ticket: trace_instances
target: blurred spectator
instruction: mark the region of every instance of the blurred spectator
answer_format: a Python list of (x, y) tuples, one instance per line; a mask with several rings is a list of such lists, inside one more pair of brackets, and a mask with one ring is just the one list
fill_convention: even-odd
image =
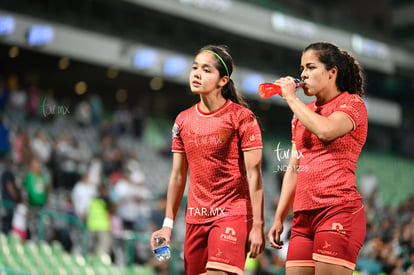
[(156, 200), (155, 208), (153, 208), (151, 212), (150, 227), (149, 231), (151, 232), (157, 230), (157, 229), (162, 227), (165, 213), (166, 199), (166, 194), (165, 194), (161, 196)]
[(160, 155), (164, 156), (165, 157), (170, 158), (172, 155), (171, 149), (172, 143), (171, 133), (166, 131), (163, 136), (163, 142), (161, 146), (160, 147), (159, 151)]
[(22, 201), (21, 192), (17, 186), (13, 169), (13, 162), (10, 158), (5, 161), (6, 165), (1, 177), (1, 198), (3, 202), (4, 211), (2, 215), (2, 230), (5, 234), (9, 233), (12, 228), (12, 221), (16, 205)]
[(93, 155), (91, 150), (86, 140), (81, 138), (78, 138), (73, 140), (73, 156), (77, 164), (76, 169), (76, 182), (84, 173), (88, 172), (91, 161)]
[(4, 76), (2, 75), (0, 75), (0, 114), (2, 114), (6, 108), (9, 100), (9, 92), (7, 88), (6, 87), (4, 80)]
[(61, 168), (61, 160), (58, 154), (58, 145), (59, 141), (58, 139), (54, 139), (51, 143), (52, 146), (51, 151), (50, 161), (50, 165), (49, 165), (51, 173), (53, 188), (57, 190), (61, 188), (63, 184), (63, 180)]
[(88, 209), (87, 222), (87, 227), (91, 236), (89, 239), (90, 243), (90, 247), (96, 255), (100, 255), (104, 254), (109, 255), (111, 251), (112, 240), (111, 229), (111, 217), (113, 210), (113, 208), (109, 198), (109, 191), (107, 186), (103, 184), (99, 185), (99, 191), (97, 196), (93, 197), (90, 201)]
[(137, 107), (133, 110), (132, 115), (132, 117), (133, 133), (136, 139), (141, 139), (142, 137), (145, 121), (145, 116), (144, 111), (141, 107)]
[(89, 174), (85, 173), (81, 179), (76, 183), (72, 191), (72, 202), (74, 207), (74, 211), (77, 217), (84, 221), (86, 221), (89, 204), (90, 200), (97, 195), (96, 185), (92, 184), (89, 179)]
[[(82, 239), (80, 229), (80, 225), (74, 222), (77, 217), (74, 212), (73, 205), (71, 197), (68, 193), (64, 198), (62, 213), (62, 218), (57, 220), (53, 222), (54, 229), (53, 234), (50, 239), (52, 241), (57, 241), (61, 243), (63, 247), (66, 251), (71, 252), (74, 246), (74, 241), (79, 247), (79, 251), (82, 251)], [(72, 235), (76, 235), (75, 237)]]
[(103, 113), (103, 104), (101, 98), (98, 94), (94, 93), (94, 95), (93, 93), (89, 99), (89, 102), (91, 107), (92, 113), (92, 121), (93, 125), (98, 126), (101, 124)]
[(33, 154), (30, 143), (30, 137), (28, 133), (22, 128), (18, 130), (18, 133), (14, 143), (14, 158), (17, 164), (23, 168), (25, 168), (29, 167)]
[(407, 270), (407, 274), (409, 275), (413, 275), (414, 273), (414, 251), (413, 249), (410, 253), (409, 261)]
[(103, 168), (102, 167), (102, 161), (96, 156), (95, 156), (91, 158), (89, 165), (88, 174), (89, 172), (89, 180), (93, 185), (97, 185), (102, 182), (103, 182), (102, 173)]
[(19, 85), (17, 77), (13, 75), (9, 77), (10, 96), (9, 99), (10, 114), (14, 121), (20, 125), (25, 121), (27, 99), (28, 99), (26, 91), (20, 88)]
[(134, 228), (136, 230), (144, 232), (147, 232), (149, 228), (149, 223), (151, 216), (151, 203), (152, 195), (150, 190), (144, 185), (145, 177), (142, 171), (135, 170), (130, 176), (130, 180), (133, 185), (135, 195), (137, 196), (135, 198), (137, 206), (137, 210)]
[(117, 206), (117, 215), (121, 218), (122, 222), (122, 228), (125, 230), (134, 230), (136, 221), (137, 221), (140, 210), (140, 206), (139, 201), (140, 195), (138, 190), (135, 185), (131, 182), (129, 178), (124, 175), (120, 175), (122, 176), (117, 180), (113, 189), (113, 197)]
[(362, 258), (360, 257), (357, 262), (356, 269), (357, 270), (362, 271), (362, 274), (369, 275), (376, 275), (381, 274), (382, 267), (380, 262), (374, 258)]
[(26, 192), (27, 201), (29, 208), (29, 214), (28, 218), (29, 232), (31, 234), (31, 238), (36, 238), (37, 228), (37, 218), (38, 214), (46, 205), (48, 201), (48, 194), (50, 191), (50, 184), (45, 174), (41, 170), (41, 164), (39, 160), (33, 157), (30, 164), (30, 169), (25, 178), (23, 183), (24, 189)]
[(9, 132), (9, 128), (5, 125), (1, 116), (0, 117), (0, 159), (4, 157), (9, 154), (10, 149)]
[(52, 150), (52, 146), (51, 142), (47, 139), (46, 133), (42, 130), (39, 130), (34, 138), (31, 142), (31, 147), (33, 154), (33, 156), (37, 158), (43, 165), (48, 166), (49, 166), (51, 158)]
[(141, 165), (136, 154), (134, 153), (130, 153), (129, 152), (128, 157), (124, 162), (127, 172), (127, 173), (131, 174), (135, 172), (140, 173), (142, 173), (142, 170)]
[(93, 118), (92, 108), (90, 104), (87, 100), (82, 100), (76, 105), (74, 116), (75, 114), (75, 119), (78, 123), (79, 125), (84, 126), (88, 126), (92, 124)]
[(103, 171), (104, 175), (109, 175), (114, 172), (119, 171), (122, 169), (123, 163), (123, 153), (119, 147), (115, 144), (113, 138), (109, 135), (105, 135), (102, 139), (102, 147), (101, 156), (103, 167)]
[(358, 186), (359, 191), (365, 201), (369, 200), (370, 201), (374, 200), (377, 191), (378, 181), (377, 177), (371, 169), (370, 169), (366, 171), (364, 175), (360, 178)]
[(61, 177), (61, 183), (59, 186), (64, 188), (66, 190), (71, 191), (79, 176), (78, 171), (78, 167), (79, 153), (76, 147), (72, 138), (69, 134), (65, 134), (60, 141), (58, 141), (56, 149), (58, 163), (61, 165), (59, 166)]
[[(414, 250), (414, 197), (409, 197), (396, 209), (389, 206), (378, 209), (376, 216), (372, 215), (367, 215), (367, 223), (372, 237), (367, 239), (362, 248), (357, 263), (357, 269), (362, 271), (369, 275), (386, 274), (413, 274), (408, 270), (413, 263), (411, 256)], [(371, 207), (369, 202), (364, 204)]]
[[(151, 200), (152, 196), (151, 192), (144, 184), (145, 177), (141, 170), (136, 170), (131, 173), (129, 177), (121, 177), (116, 183), (113, 190), (115, 194), (117, 207), (117, 215), (121, 220), (123, 229), (126, 230), (137, 231), (147, 233), (149, 229), (151, 216)], [(146, 262), (153, 256), (151, 250), (146, 242), (139, 241), (135, 243), (135, 259), (140, 265)]]
[(125, 134), (130, 132), (131, 126), (131, 114), (129, 109), (124, 106), (119, 106), (115, 112), (114, 113), (112, 119), (111, 129), (111, 133), (116, 136)]
[(28, 210), (26, 204), (25, 204), (21, 201), (16, 205), (12, 221), (12, 231), (16, 234), (24, 241), (27, 239), (27, 218)]
[(29, 118), (36, 119), (34, 118), (38, 118), (40, 111), (40, 100), (41, 102), (40, 96), (40, 92), (37, 86), (33, 85), (32, 84), (29, 88), (29, 95), (28, 108), (28, 112)]

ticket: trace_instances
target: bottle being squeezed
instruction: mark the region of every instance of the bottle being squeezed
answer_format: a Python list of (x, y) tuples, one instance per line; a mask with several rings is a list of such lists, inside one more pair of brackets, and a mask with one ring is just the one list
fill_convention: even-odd
[[(261, 98), (267, 98), (277, 94), (281, 96), (281, 87), (273, 83), (263, 83), (259, 85), (259, 94)], [(296, 89), (302, 88), (305, 83), (303, 80), (295, 79), (296, 87)]]
[(171, 255), (170, 249), (166, 242), (165, 238), (164, 238), (160, 236), (156, 236), (155, 238), (155, 242), (154, 247), (155, 245), (154, 253), (158, 261), (164, 261), (170, 259)]

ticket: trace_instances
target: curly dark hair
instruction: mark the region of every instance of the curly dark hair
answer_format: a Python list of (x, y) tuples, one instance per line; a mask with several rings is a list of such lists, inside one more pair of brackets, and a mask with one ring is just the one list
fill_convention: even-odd
[(342, 92), (347, 91), (351, 94), (356, 94), (362, 97), (366, 93), (364, 92), (365, 80), (365, 76), (364, 72), (362, 68), (356, 59), (348, 52), (339, 48), (339, 47), (332, 43), (326, 42), (317, 42), (309, 45), (305, 48), (303, 52), (310, 50), (316, 51), (320, 62), (322, 62), (327, 70), (337, 67), (338, 72), (336, 82), (338, 89)]

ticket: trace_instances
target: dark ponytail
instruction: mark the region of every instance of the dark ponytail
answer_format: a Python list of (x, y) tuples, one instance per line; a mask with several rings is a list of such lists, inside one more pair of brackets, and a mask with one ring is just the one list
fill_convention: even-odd
[(305, 53), (308, 50), (314, 50), (318, 52), (319, 61), (325, 64), (325, 67), (328, 71), (336, 66), (338, 71), (337, 75), (336, 84), (340, 92), (348, 91), (351, 94), (356, 94), (362, 97), (364, 94), (365, 78), (364, 73), (362, 68), (358, 62), (351, 54), (344, 50), (342, 50), (334, 44), (327, 42), (319, 42), (308, 45), (304, 50)]
[(216, 56), (217, 61), (215, 65), (216, 69), (220, 72), (220, 77), (229, 76), (229, 81), (223, 87), (221, 92), (224, 98), (228, 99), (242, 106), (249, 107), (245, 100), (238, 92), (233, 81), (230, 77), (233, 71), (234, 65), (233, 60), (229, 52), (229, 48), (225, 45), (208, 45), (201, 48), (199, 52), (206, 51), (213, 52)]

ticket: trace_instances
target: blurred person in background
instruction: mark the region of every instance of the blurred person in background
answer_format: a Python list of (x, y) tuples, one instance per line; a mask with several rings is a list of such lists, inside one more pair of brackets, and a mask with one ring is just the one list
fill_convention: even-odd
[(370, 201), (374, 202), (376, 198), (378, 183), (378, 179), (376, 175), (374, 173), (372, 169), (368, 169), (359, 180), (358, 189), (362, 196), (364, 201)]
[(10, 75), (8, 79), (8, 85), (10, 89), (9, 102), (9, 107), (8, 105), (9, 113), (10, 117), (14, 119), (12, 120), (19, 125), (21, 125), (25, 122), (26, 118), (27, 111), (26, 109), (28, 100), (28, 96), (26, 90), (22, 89), (19, 84), (20, 84), (17, 75)]
[(146, 118), (144, 110), (142, 107), (136, 106), (132, 111), (132, 122), (133, 134), (136, 139), (141, 140), (145, 127), (145, 122)]
[(113, 137), (109, 134), (105, 134), (102, 139), (101, 143), (102, 149), (100, 153), (100, 157), (102, 161), (103, 174), (107, 176), (114, 172), (119, 171), (123, 168), (123, 158), (124, 156), (122, 151), (117, 145)]
[(134, 187), (136, 194), (137, 194), (136, 199), (138, 205), (137, 210), (137, 216), (135, 220), (134, 229), (143, 232), (147, 232), (149, 229), (149, 224), (151, 216), (151, 206), (152, 194), (150, 189), (145, 186), (145, 174), (141, 171), (133, 171), (130, 176), (130, 180)]
[(2, 214), (2, 233), (8, 234), (12, 228), (12, 221), (14, 214), (15, 206), (22, 201), (21, 191), (18, 187), (16, 183), (15, 176), (13, 169), (13, 162), (11, 158), (7, 158), (5, 162), (5, 166), (1, 178), (1, 198), (3, 202), (4, 211)]
[(303, 51), (301, 61), (301, 77), (305, 82), (303, 88), (306, 96), (315, 96), (316, 100), (306, 105), (297, 98), (294, 78), (287, 76), (274, 82), (282, 88), (282, 96), (294, 114), (292, 122), (292, 144), (289, 165), (284, 178), (279, 203), (275, 212), (274, 221), (268, 233), (268, 237), (272, 247), (279, 249), (283, 246), (280, 237), (284, 229), (283, 222), (293, 206), (294, 217), (286, 262), (286, 273), (290, 275), (295, 274), (352, 274), (354, 269), (359, 251), (364, 241), (366, 230), (366, 219), (361, 196), (358, 192), (355, 180), (356, 163), (367, 137), (367, 109), (361, 97), (364, 95), (364, 75), (359, 63), (347, 52), (329, 42), (319, 42), (308, 45)]
[(0, 114), (0, 159), (1, 159), (8, 155), (11, 149), (9, 137), (9, 128), (4, 122)]
[(71, 200), (73, 204), (75, 213), (77, 217), (83, 221), (86, 221), (88, 210), (89, 204), (91, 199), (96, 196), (98, 190), (94, 184), (90, 182), (88, 173), (85, 173), (79, 181), (77, 181), (71, 193)]
[(27, 218), (28, 212), (27, 205), (21, 200), (19, 200), (15, 206), (15, 208), (12, 221), (12, 231), (20, 237), (23, 242), (27, 239), (27, 224), (28, 220)]
[(21, 128), (19, 128), (18, 132), (13, 144), (14, 158), (15, 162), (18, 166), (24, 170), (28, 168), (33, 157), (33, 152), (31, 146), (31, 139), (29, 135), (25, 129)]
[(36, 157), (43, 165), (48, 166), (50, 165), (51, 158), (52, 152), (52, 145), (50, 141), (48, 139), (46, 134), (43, 130), (39, 130), (36, 135), (31, 141), (31, 147), (34, 157)]
[(89, 181), (93, 183), (91, 184), (97, 185), (103, 181), (102, 172), (102, 162), (97, 155), (98, 154), (91, 154), (91, 157), (89, 161), (89, 166), (87, 170), (88, 170), (89, 176)]
[(117, 214), (120, 218), (122, 222), (122, 230), (135, 230), (135, 226), (140, 212), (140, 197), (139, 190), (132, 181), (130, 177), (126, 175), (121, 173), (119, 178), (116, 181), (112, 191), (112, 197), (117, 207)]
[(0, 74), (0, 114), (3, 114), (9, 102), (9, 97), (10, 93), (5, 84), (5, 80), (4, 76)]
[(77, 141), (75, 141), (71, 135), (66, 133), (62, 137), (56, 144), (56, 160), (59, 164), (60, 184), (57, 185), (67, 191), (72, 191), (73, 187), (79, 178), (79, 173), (78, 169), (81, 156), (81, 151), (77, 147)]
[[(74, 216), (83, 222), (86, 223), (88, 215), (89, 204), (92, 198), (96, 197), (98, 193), (97, 187), (99, 183), (92, 182), (90, 177), (89, 172), (85, 172), (82, 176), (76, 183), (69, 196), (68, 197), (67, 202), (70, 203)], [(69, 232), (73, 241), (73, 251), (81, 251), (82, 247), (82, 241), (80, 231), (78, 233), (79, 227), (72, 226)]]
[(153, 207), (151, 213), (150, 226), (150, 231), (154, 231), (162, 227), (165, 212), (166, 204), (166, 194), (164, 194), (159, 197), (156, 200), (154, 209)]
[(109, 195), (109, 191), (108, 187), (104, 184), (100, 184), (98, 187), (98, 191), (96, 195), (90, 200), (88, 207), (86, 224), (90, 235), (89, 240), (89, 247), (91, 250), (91, 252), (97, 255), (109, 255), (111, 252), (112, 239), (111, 230), (111, 216), (113, 212), (113, 206), (110, 200)]
[(37, 230), (37, 218), (39, 213), (47, 204), (48, 200), (48, 196), (51, 189), (51, 185), (47, 178), (45, 174), (41, 169), (41, 163), (37, 158), (32, 158), (30, 165), (30, 169), (27, 174), (25, 178), (23, 183), (24, 189), (26, 193), (27, 201), (29, 207), (28, 222), (28, 227), (30, 235), (30, 238), (36, 238)]
[(85, 100), (82, 100), (76, 105), (74, 113), (74, 117), (77, 123), (81, 126), (90, 126), (93, 121), (93, 115), (92, 108), (89, 101), (87, 99), (83, 99)]
[(209, 45), (202, 48), (195, 57), (189, 78), (189, 82), (192, 93), (200, 95), (200, 102), (177, 115), (172, 131), (172, 140), (173, 164), (167, 194), (167, 202), (163, 227), (152, 234), (151, 245), (154, 250), (154, 237), (159, 236), (164, 237), (169, 245), (174, 220), (180, 205), (186, 185), (188, 170), (190, 175), (186, 215), (186, 232), (184, 246), (185, 274), (243, 274), (247, 253), (250, 252), (250, 257), (255, 258), (263, 251), (265, 243), (264, 236), (263, 196), (261, 168), (262, 148), (261, 131), (255, 116), (247, 107), (247, 104), (237, 91), (231, 76), (234, 66), (232, 58), (226, 46)]
[(130, 153), (126, 153), (125, 155), (126, 155), (124, 162), (125, 171), (131, 175), (135, 172), (142, 175), (144, 177), (140, 161), (139, 162), (138, 154), (134, 152)]
[(409, 259), (410, 259), (409, 265), (406, 272), (408, 273), (405, 273), (410, 275), (414, 274), (414, 250), (412, 250), (411, 252), (410, 250), (410, 255)]
[(27, 114), (29, 119), (32, 120), (36, 119), (39, 117), (41, 109), (40, 110), (41, 94), (41, 90), (35, 85), (30, 85), (29, 89), (28, 90), (28, 97), (29, 95), (28, 101)]
[(130, 110), (125, 105), (121, 104), (114, 112), (112, 117), (111, 128), (111, 132), (114, 136), (118, 136), (130, 133), (132, 120), (132, 114)]
[(104, 111), (104, 106), (101, 98), (98, 94), (94, 93), (89, 97), (89, 103), (91, 107), (92, 115), (92, 124), (95, 126), (100, 126), (101, 124)]

